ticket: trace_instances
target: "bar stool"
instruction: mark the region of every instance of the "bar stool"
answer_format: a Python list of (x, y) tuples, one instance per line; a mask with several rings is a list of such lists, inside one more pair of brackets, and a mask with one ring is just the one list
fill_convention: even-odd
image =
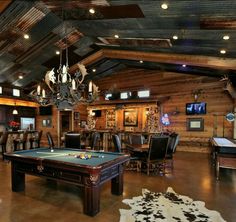
[[(36, 136), (33, 136), (29, 139), (30, 143), (30, 149), (37, 148), (38, 148), (40, 147), (40, 143), (43, 131), (41, 129), (37, 134)], [(34, 147), (33, 148), (33, 143), (36, 143), (36, 146)]]
[(22, 138), (17, 138), (13, 140), (14, 146), (14, 151), (15, 151), (19, 150), (17, 149), (18, 145), (21, 145), (22, 143), (22, 149), (25, 150), (26, 148), (26, 144), (28, 136), (28, 132), (26, 130), (23, 134)]
[(1, 137), (0, 140), (0, 145), (2, 149), (2, 159), (4, 160), (5, 159), (4, 154), (6, 151), (6, 146), (8, 138), (8, 132), (4, 132)]
[(48, 142), (49, 148), (53, 149), (55, 145), (54, 146), (54, 142), (52, 136), (50, 132), (47, 132), (46, 135)]

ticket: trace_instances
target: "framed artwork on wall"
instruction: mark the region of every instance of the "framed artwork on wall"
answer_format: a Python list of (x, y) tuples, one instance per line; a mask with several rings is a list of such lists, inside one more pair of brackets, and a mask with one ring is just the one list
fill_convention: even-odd
[(186, 125), (187, 123), (187, 131), (204, 131), (204, 119), (202, 118), (187, 118)]
[(74, 112), (74, 120), (80, 120), (80, 113), (78, 112)]
[(126, 110), (125, 109), (123, 118), (124, 124), (122, 125), (127, 126), (138, 126), (138, 114), (137, 110)]

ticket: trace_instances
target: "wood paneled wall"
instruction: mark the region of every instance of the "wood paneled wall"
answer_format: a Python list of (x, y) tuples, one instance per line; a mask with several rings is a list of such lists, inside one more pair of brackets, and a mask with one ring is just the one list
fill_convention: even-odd
[[(223, 136), (232, 138), (233, 134), (233, 124), (225, 120), (225, 114), (229, 112), (233, 111), (234, 104), (233, 101), (229, 95), (224, 89), (224, 83), (219, 78), (186, 74), (174, 73), (156, 70), (146, 70), (129, 68), (109, 77), (109, 76), (96, 81), (96, 82), (103, 95), (108, 89), (115, 88), (120, 91), (131, 90), (150, 89), (152, 97), (159, 96), (168, 96), (171, 98), (162, 104), (163, 113), (168, 113), (171, 121), (171, 125), (167, 127), (163, 127), (164, 130), (174, 131), (180, 134), (180, 140), (179, 149), (193, 151), (209, 152), (209, 139), (213, 136)], [(192, 93), (196, 90), (202, 90), (197, 101), (207, 103), (207, 115), (185, 115), (185, 109), (186, 103), (194, 102), (194, 94)], [(186, 118), (197, 118), (201, 116), (204, 120), (204, 131), (200, 132), (187, 131), (186, 126)], [(97, 129), (105, 129), (105, 110), (103, 110), (102, 117), (99, 117), (96, 124)], [(117, 118), (117, 129), (124, 130), (122, 114), (123, 110), (119, 110)], [(142, 130), (143, 122), (135, 129), (137, 131)], [(138, 120), (141, 120), (142, 114), (141, 113)], [(130, 108), (127, 103), (125, 108)], [(177, 109), (178, 114), (174, 114)], [(114, 100), (110, 102), (114, 104)], [(96, 109), (96, 107), (91, 108)]]

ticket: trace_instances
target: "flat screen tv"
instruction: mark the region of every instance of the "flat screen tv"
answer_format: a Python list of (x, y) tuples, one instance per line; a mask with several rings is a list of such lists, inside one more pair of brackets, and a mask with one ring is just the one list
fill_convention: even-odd
[(206, 114), (206, 103), (204, 102), (197, 102), (193, 103), (187, 103), (186, 106), (186, 115), (201, 115)]
[(39, 109), (39, 115), (52, 115), (52, 106), (40, 106)]

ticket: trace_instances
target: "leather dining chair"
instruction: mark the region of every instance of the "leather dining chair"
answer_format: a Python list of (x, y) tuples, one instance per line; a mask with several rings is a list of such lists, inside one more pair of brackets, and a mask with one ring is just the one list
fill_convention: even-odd
[[(174, 154), (176, 151), (177, 146), (179, 141), (179, 134), (175, 133), (172, 133), (169, 137), (169, 141), (167, 151), (166, 160), (170, 161), (170, 167), (173, 171), (173, 158)], [(168, 164), (165, 165), (168, 166)]]
[(80, 133), (66, 133), (65, 136), (65, 147), (68, 148), (72, 148), (81, 149), (81, 137)]
[(49, 148), (51, 148), (51, 149), (55, 147), (54, 142), (52, 136), (50, 132), (47, 132), (46, 135), (48, 142)]
[(33, 149), (34, 148), (33, 145), (35, 142), (36, 144), (35, 148), (39, 148), (40, 147), (40, 143), (43, 131), (41, 129), (37, 134), (36, 136), (33, 136), (29, 139), (30, 143), (30, 149)]
[(150, 139), (149, 148), (147, 155), (145, 158), (142, 158), (142, 164), (146, 164), (147, 168), (147, 175), (149, 175), (150, 171), (150, 167), (152, 164), (156, 166), (157, 164), (159, 170), (162, 170), (163, 173), (165, 173), (165, 165), (167, 150), (168, 146), (169, 136), (156, 136), (158, 137), (153, 137)]
[(0, 141), (0, 145), (2, 149), (2, 159), (4, 160), (5, 159), (4, 156), (5, 151), (6, 153), (6, 148), (8, 137), (8, 132), (3, 132), (3, 134), (1, 136)]
[(144, 142), (144, 137), (140, 134), (130, 134), (129, 137), (129, 143), (132, 144), (143, 144)]
[[(131, 155), (133, 154), (131, 152), (130, 154), (130, 161), (128, 165), (127, 163), (127, 168), (125, 168), (131, 170), (136, 169), (134, 170), (139, 171), (140, 165), (140, 161), (139, 157)], [(125, 148), (122, 148), (120, 137), (116, 134), (112, 134), (112, 140), (114, 145), (115, 151), (115, 152), (122, 153), (120, 152), (125, 152), (125, 153), (129, 151)], [(131, 166), (131, 165), (135, 165), (135, 168)]]
[(89, 144), (89, 148), (91, 148), (93, 150), (97, 148), (97, 146), (100, 150), (100, 133), (98, 132), (93, 132), (91, 136), (90, 143)]

